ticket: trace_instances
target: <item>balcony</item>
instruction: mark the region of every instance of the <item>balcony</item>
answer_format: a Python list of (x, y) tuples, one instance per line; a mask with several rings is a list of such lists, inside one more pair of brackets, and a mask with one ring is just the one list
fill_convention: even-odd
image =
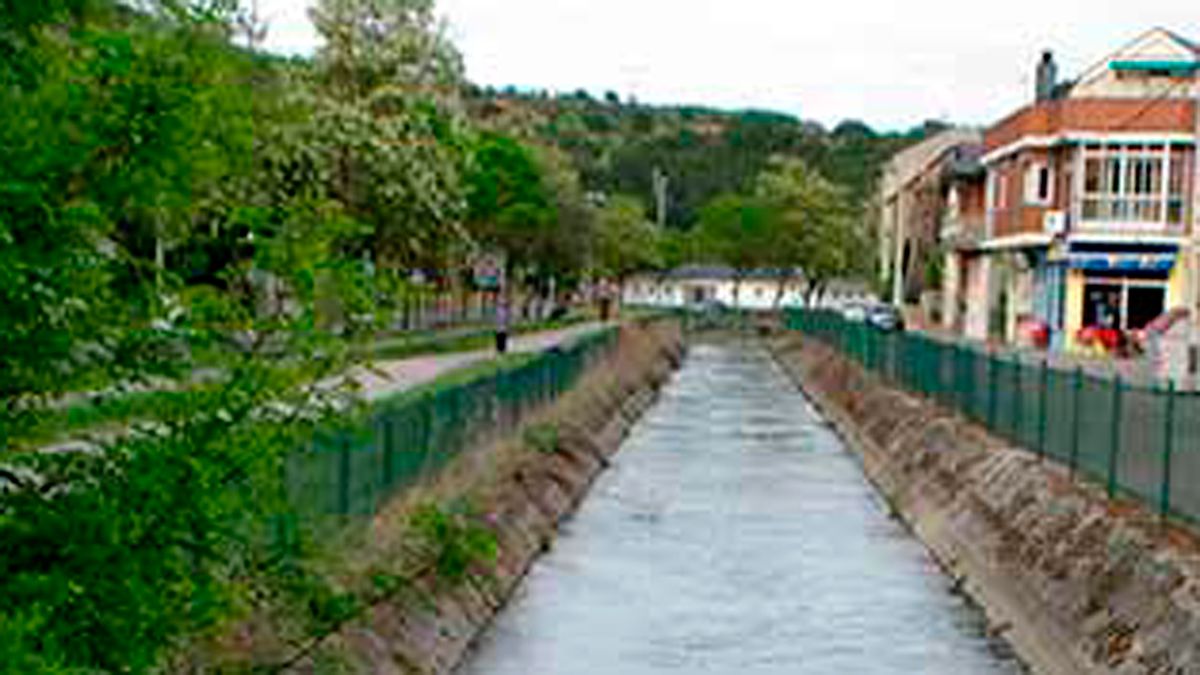
[(1086, 198), (1081, 201), (1078, 221), (1072, 228), (1073, 232), (1092, 234), (1104, 234), (1118, 236), (1182, 236), (1186, 233), (1185, 218), (1187, 210), (1183, 199), (1177, 198), (1166, 200), (1157, 197), (1147, 198), (1127, 198), (1118, 199)]

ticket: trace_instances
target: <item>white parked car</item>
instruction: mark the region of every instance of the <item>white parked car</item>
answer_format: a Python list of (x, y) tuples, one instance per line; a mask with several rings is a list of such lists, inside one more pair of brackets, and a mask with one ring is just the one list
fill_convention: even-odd
[(867, 309), (864, 305), (856, 303), (851, 303), (846, 305), (842, 309), (842, 315), (844, 319), (851, 322), (860, 323), (866, 321), (867, 317)]

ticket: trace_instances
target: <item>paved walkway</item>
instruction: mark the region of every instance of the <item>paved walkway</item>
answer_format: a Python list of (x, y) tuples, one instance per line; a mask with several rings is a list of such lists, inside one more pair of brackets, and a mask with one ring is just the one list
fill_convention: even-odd
[[(369, 400), (378, 400), (427, 383), (445, 374), (495, 358), (496, 354), (493, 349), (443, 354), (423, 355), (397, 360), (375, 362), (372, 368), (357, 367), (348, 375), (361, 385), (364, 396)], [(543, 351), (572, 341), (579, 337), (592, 333), (615, 324), (599, 322), (590, 322), (558, 330), (527, 334), (510, 339), (509, 353), (526, 353)]]
[[(445, 374), (495, 358), (494, 349), (483, 349), (474, 351), (414, 356), (410, 358), (376, 362), (373, 368), (358, 366), (351, 370), (346, 376), (357, 380), (367, 401), (376, 401), (429, 382)], [(558, 330), (532, 333), (510, 339), (509, 353), (527, 353), (543, 351), (572, 341), (577, 338), (617, 324), (598, 322), (589, 322)], [(93, 434), (88, 438), (77, 438), (45, 445), (40, 449), (44, 452), (77, 452), (95, 449), (97, 440), (114, 438), (126, 432), (110, 430)], [(323, 381), (318, 387), (334, 387), (346, 381), (341, 376)]]

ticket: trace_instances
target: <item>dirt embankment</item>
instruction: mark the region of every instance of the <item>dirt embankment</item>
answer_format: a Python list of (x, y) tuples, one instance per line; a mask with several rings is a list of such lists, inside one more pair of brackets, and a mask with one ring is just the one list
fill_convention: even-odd
[(1192, 532), (1166, 527), (1141, 505), (1110, 501), (1098, 489), (1073, 484), (1062, 468), (1012, 447), (932, 403), (888, 387), (824, 345), (792, 335), (773, 342), (778, 359), (861, 455), (865, 471), (894, 509), (920, 537), (962, 589), (986, 610), (993, 630), (1005, 636), (1035, 673), (1200, 674), (1200, 539)]
[[(407, 518), (420, 503), (467, 500), (491, 522), (499, 550), (497, 565), (466, 584), (448, 585), (431, 578), (417, 582), (423, 590), (418, 599), (380, 604), (324, 642), (320, 653), (335, 653), (344, 670), (397, 675), (447, 673), (454, 669), (497, 614), (538, 556), (553, 544), (559, 524), (576, 510), (596, 476), (602, 472), (634, 423), (654, 400), (657, 391), (682, 360), (684, 346), (678, 327), (668, 322), (623, 328), (616, 354), (597, 365), (574, 390), (531, 418), (524, 427), (550, 432), (551, 447), (531, 448), (529, 434), (520, 434), (463, 455), (445, 471), (436, 484), (416, 489), (382, 514), (375, 525), (376, 537), (402, 536)], [(314, 656), (289, 667), (288, 672), (319, 672), (322, 658)]]

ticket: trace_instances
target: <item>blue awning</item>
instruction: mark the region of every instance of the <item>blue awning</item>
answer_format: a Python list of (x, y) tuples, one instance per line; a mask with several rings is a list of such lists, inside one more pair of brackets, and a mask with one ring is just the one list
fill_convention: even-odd
[(1066, 257), (1069, 268), (1093, 271), (1161, 272), (1168, 272), (1174, 267), (1176, 260), (1176, 255), (1172, 253), (1121, 253), (1099, 252), (1072, 252)]

